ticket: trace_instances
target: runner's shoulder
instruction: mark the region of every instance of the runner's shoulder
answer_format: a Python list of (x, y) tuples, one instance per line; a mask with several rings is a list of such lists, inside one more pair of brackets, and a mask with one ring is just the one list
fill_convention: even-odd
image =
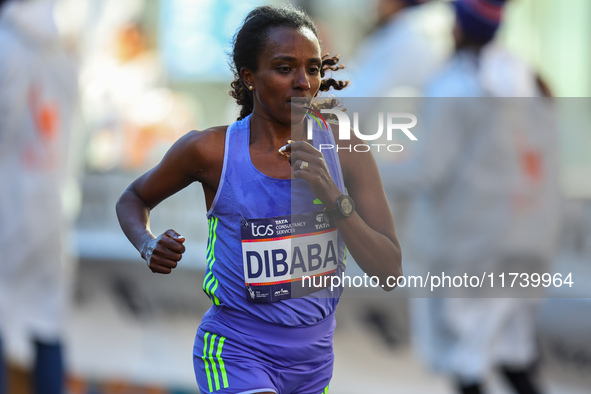
[(223, 126), (216, 126), (203, 130), (193, 130), (186, 134), (183, 138), (187, 138), (187, 142), (191, 144), (199, 145), (204, 144), (225, 144), (225, 138), (228, 125)]
[(198, 157), (223, 157), (226, 133), (228, 126), (216, 126), (201, 131), (195, 130), (189, 132), (179, 140), (181, 144), (189, 149), (192, 155), (196, 155)]

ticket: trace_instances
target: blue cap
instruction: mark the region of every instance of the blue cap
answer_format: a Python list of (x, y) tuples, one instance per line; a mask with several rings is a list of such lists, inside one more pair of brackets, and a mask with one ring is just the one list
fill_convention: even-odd
[(404, 2), (408, 4), (410, 6), (419, 5), (427, 2), (431, 0), (404, 0)]
[(502, 18), (503, 7), (507, 0), (458, 0), (453, 3), (455, 10), (458, 23), (460, 26), (464, 35), (473, 39), (484, 42), (490, 41), (494, 36), (501, 22)]

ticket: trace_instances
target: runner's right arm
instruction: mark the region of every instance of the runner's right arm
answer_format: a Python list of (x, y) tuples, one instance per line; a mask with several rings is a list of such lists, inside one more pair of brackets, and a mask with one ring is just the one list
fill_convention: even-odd
[(151, 231), (149, 219), (150, 211), (162, 201), (196, 181), (202, 183), (208, 207), (215, 195), (221, 174), (226, 127), (217, 127), (201, 132), (193, 131), (180, 138), (169, 150), (160, 163), (134, 181), (124, 192), (118, 201), (116, 207), (117, 214), (121, 228), (130, 241), (146, 261), (153, 272), (167, 274), (176, 267), (185, 250), (183, 243), (186, 239), (171, 229), (156, 237)]

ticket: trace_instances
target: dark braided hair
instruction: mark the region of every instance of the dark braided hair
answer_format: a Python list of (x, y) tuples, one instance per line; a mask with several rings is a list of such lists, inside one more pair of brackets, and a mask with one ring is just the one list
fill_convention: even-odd
[[(312, 31), (318, 40), (318, 34), (315, 24), (307, 14), (291, 6), (280, 7), (268, 6), (262, 6), (254, 9), (246, 17), (242, 26), (234, 37), (231, 68), (234, 74), (234, 80), (231, 84), (230, 94), (241, 108), (238, 121), (244, 118), (253, 112), (253, 93), (247, 89), (240, 75), (240, 70), (244, 68), (254, 71), (258, 69), (258, 58), (266, 43), (269, 29), (276, 27), (307, 28)], [(321, 78), (324, 78), (326, 71), (336, 71), (343, 68), (343, 65), (337, 65), (340, 57), (323, 55), (320, 71)], [(321, 80), (320, 91), (328, 91), (331, 87), (337, 90), (341, 90), (348, 85), (348, 81), (338, 81), (330, 78)]]

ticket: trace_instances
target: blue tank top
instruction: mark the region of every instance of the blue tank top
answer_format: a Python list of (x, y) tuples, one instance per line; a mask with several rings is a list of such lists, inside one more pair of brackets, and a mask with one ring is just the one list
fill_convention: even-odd
[[(207, 214), (209, 226), (207, 253), (207, 268), (203, 288), (213, 304), (230, 308), (250, 314), (267, 322), (290, 326), (310, 325), (319, 322), (333, 313), (343, 288), (330, 288), (331, 275), (341, 276), (345, 268), (344, 258), (345, 246), (336, 228), (322, 212), (324, 207), (304, 180), (272, 178), (260, 172), (251, 161), (249, 146), (250, 136), (250, 116), (229, 126), (226, 135), (222, 175), (216, 196)], [(338, 154), (334, 148), (322, 151), (330, 172), (336, 184), (344, 194), (345, 190)], [(335, 145), (332, 131), (323, 129), (313, 123), (313, 145), (318, 149), (321, 143)], [(320, 287), (311, 288), (310, 283)], [(328, 284), (324, 289), (321, 283)]]

